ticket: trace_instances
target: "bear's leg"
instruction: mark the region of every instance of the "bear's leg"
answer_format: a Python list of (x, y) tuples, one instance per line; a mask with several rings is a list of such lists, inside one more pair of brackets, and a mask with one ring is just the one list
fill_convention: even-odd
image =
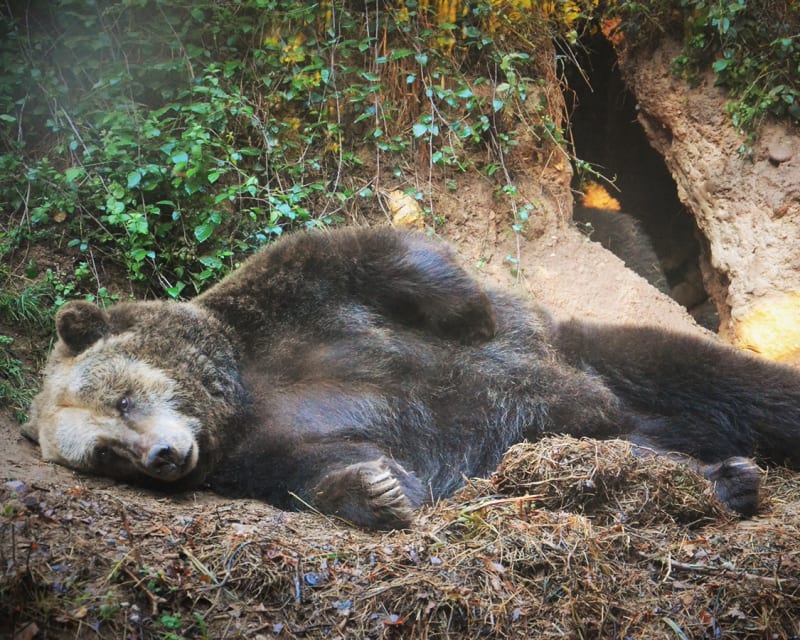
[[(261, 313), (268, 313), (277, 300), (280, 304), (279, 315), (287, 308), (324, 318), (316, 308), (344, 302), (361, 304), (393, 322), (466, 344), (489, 341), (497, 333), (493, 304), (480, 284), (465, 271), (453, 253), (442, 243), (432, 241), (419, 234), (400, 233), (390, 228), (344, 229), (329, 233), (298, 233), (271, 246), (252, 258), (239, 269), (193, 301), (208, 308), (237, 328), (260, 329)], [(259, 312), (249, 317), (242, 313), (242, 300), (254, 303)]]
[(311, 499), (314, 506), (324, 513), (334, 515), (356, 524), (375, 529), (394, 529), (407, 527), (411, 523), (414, 513), (425, 500), (426, 494), (421, 484), (414, 474), (406, 471), (401, 465), (385, 457), (353, 464), (330, 472), (323, 476), (311, 493)]
[(452, 339), (468, 344), (484, 342), (495, 336), (496, 324), (492, 303), (480, 285), (459, 264), (454, 254), (443, 243), (434, 243), (420, 235), (381, 231), (371, 231), (357, 235), (358, 247), (348, 246), (348, 236), (341, 236), (341, 251), (346, 257), (357, 256), (359, 268), (355, 269), (357, 285), (354, 290), (365, 296), (365, 302), (393, 320), (428, 331), (443, 338)]
[(555, 343), (568, 364), (599, 378), (619, 399), (624, 412), (629, 418), (621, 435), (659, 451), (675, 451), (709, 464), (721, 462), (738, 457), (754, 457), (800, 469), (800, 371), (765, 360), (708, 339), (646, 327), (597, 325), (572, 320), (558, 326)]

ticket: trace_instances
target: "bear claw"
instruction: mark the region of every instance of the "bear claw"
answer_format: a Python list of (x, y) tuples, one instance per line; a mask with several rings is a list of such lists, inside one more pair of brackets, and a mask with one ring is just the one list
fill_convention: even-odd
[(398, 464), (384, 457), (374, 460), (353, 464), (326, 475), (316, 487), (314, 503), (320, 510), (360, 525), (377, 529), (403, 528), (409, 525), (416, 509), (421, 504), (422, 488), (416, 477), (406, 471)]
[(403, 511), (407, 511), (409, 515), (413, 512), (410, 502), (403, 492), (400, 483), (387, 472), (385, 477), (371, 479), (367, 491), (370, 502), (375, 510), (387, 509), (399, 512)]

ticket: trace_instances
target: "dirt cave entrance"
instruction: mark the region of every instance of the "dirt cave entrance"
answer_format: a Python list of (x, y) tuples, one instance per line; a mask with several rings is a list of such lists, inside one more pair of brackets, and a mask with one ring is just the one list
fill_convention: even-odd
[(706, 291), (700, 264), (706, 252), (703, 245), (706, 241), (698, 228), (694, 217), (679, 200), (675, 182), (660, 154), (651, 146), (637, 118), (636, 98), (627, 88), (619, 71), (616, 54), (611, 44), (601, 33), (584, 37), (574, 51), (574, 59), (563, 58), (563, 72), (567, 88), (565, 92), (576, 161), (572, 187), (575, 193), (574, 221), (584, 233), (620, 257), (629, 267), (686, 308), (700, 325), (714, 332), (719, 330), (719, 314)]

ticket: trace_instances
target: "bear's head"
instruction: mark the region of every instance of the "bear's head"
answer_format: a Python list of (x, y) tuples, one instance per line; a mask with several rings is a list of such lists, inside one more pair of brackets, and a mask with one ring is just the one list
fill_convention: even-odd
[(91, 303), (75, 301), (64, 306), (55, 318), (58, 340), (50, 356), (41, 391), (33, 401), (28, 424), (23, 427), (23, 433), (40, 444), (43, 458), (75, 469), (152, 486), (186, 488), (201, 483), (219, 459), (232, 427), (245, 420), (250, 404), (240, 376), (237, 349), (226, 328), (205, 309), (192, 303), (136, 302), (121, 304), (104, 310)]

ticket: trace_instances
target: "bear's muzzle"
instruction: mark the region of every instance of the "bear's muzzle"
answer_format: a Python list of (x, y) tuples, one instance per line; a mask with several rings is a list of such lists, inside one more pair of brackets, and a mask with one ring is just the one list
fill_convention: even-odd
[(143, 465), (145, 472), (155, 478), (166, 481), (173, 481), (182, 477), (192, 469), (196, 460), (194, 444), (187, 450), (181, 451), (164, 440), (159, 440), (148, 449), (143, 458)]

